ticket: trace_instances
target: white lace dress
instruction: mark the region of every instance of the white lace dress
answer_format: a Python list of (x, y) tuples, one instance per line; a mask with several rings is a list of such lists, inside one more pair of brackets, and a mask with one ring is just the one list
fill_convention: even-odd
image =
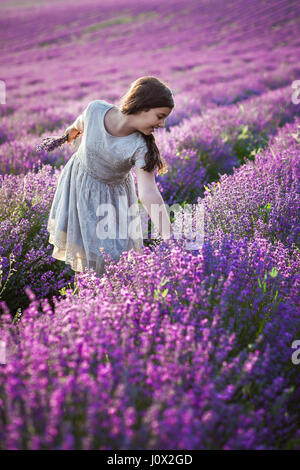
[(69, 264), (74, 271), (83, 272), (86, 267), (94, 269), (100, 276), (105, 270), (105, 264), (100, 248), (111, 255), (117, 261), (122, 253), (131, 249), (142, 252), (143, 241), (140, 212), (133, 177), (130, 171), (132, 167), (143, 167), (145, 163), (144, 156), (147, 151), (147, 145), (141, 134), (136, 132), (125, 137), (116, 137), (107, 132), (104, 125), (104, 115), (114, 105), (102, 100), (96, 100), (89, 103), (87, 107), (71, 126), (84, 131), (79, 148), (71, 157), (61, 172), (52, 204), (47, 224), (47, 229), (49, 233), (49, 243), (54, 245), (52, 256)]

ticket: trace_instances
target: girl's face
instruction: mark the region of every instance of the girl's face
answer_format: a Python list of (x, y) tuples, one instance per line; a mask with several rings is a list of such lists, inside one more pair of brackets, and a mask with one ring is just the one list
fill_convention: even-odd
[(160, 107), (156, 108), (152, 108), (147, 111), (142, 111), (138, 114), (137, 119), (137, 124), (138, 130), (147, 135), (149, 135), (153, 132), (155, 128), (160, 128), (164, 127), (166, 118), (171, 112), (173, 108), (165, 107)]

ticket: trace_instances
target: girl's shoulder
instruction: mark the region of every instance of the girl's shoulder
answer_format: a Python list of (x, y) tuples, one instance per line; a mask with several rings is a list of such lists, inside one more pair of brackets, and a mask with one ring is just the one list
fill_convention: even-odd
[(95, 114), (101, 113), (107, 109), (106, 102), (103, 100), (98, 99), (96, 100), (89, 101), (84, 111), (84, 116), (86, 120), (92, 119)]
[(88, 109), (101, 108), (99, 107), (103, 108), (108, 104), (105, 100), (96, 99), (89, 102), (87, 106)]

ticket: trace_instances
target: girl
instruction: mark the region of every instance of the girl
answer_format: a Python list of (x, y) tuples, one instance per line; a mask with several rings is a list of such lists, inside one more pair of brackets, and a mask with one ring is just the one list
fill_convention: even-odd
[[(161, 195), (156, 185), (154, 171), (158, 168), (158, 174), (166, 173), (166, 165), (162, 160), (153, 133), (155, 128), (163, 127), (167, 116), (171, 113), (174, 103), (172, 92), (164, 82), (153, 76), (145, 76), (136, 80), (121, 100), (120, 108), (103, 100), (91, 101), (80, 116), (66, 130), (69, 144), (81, 134), (82, 140), (78, 149), (69, 160), (60, 174), (47, 225), (50, 243), (54, 245), (52, 256), (69, 264), (74, 271), (79, 272), (92, 268), (100, 276), (105, 270), (105, 263), (101, 251), (108, 253), (117, 261), (122, 252), (131, 250), (141, 251), (143, 240), (134, 181), (130, 169), (135, 168), (139, 198), (164, 241), (173, 234), (168, 214)], [(163, 215), (160, 225), (159, 213)]]

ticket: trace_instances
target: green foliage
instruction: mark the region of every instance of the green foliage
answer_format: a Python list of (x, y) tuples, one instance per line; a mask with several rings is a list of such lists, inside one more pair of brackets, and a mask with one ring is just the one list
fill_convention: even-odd
[(254, 161), (256, 154), (260, 151), (267, 147), (269, 138), (268, 134), (265, 132), (257, 133), (247, 125), (243, 125), (239, 130), (234, 142), (233, 147), (235, 153), (241, 164), (243, 164), (248, 160)]
[(259, 207), (258, 210), (258, 216), (261, 217), (264, 222), (264, 223), (268, 223), (269, 215), (269, 214), (271, 210), (271, 204), (269, 201), (268, 203), (264, 205)]
[[(268, 280), (275, 279), (278, 275), (279, 272), (274, 266), (271, 271), (265, 271), (263, 279), (260, 279), (260, 277), (257, 277), (258, 286), (262, 291), (267, 303), (269, 304), (271, 299), (271, 305), (276, 309), (282, 300), (279, 296), (278, 298), (279, 291), (276, 287), (274, 283), (271, 283), (271, 287), (268, 289), (267, 284), (268, 286)], [(271, 318), (270, 311), (264, 317), (264, 318), (260, 320), (259, 325), (256, 336), (256, 338), (262, 333), (266, 324)], [(262, 308), (264, 303), (262, 302)]]
[[(59, 294), (63, 297), (67, 295), (66, 294), (67, 289), (72, 289), (72, 287), (71, 283), (67, 283), (69, 284), (66, 286), (65, 286), (59, 290)], [(78, 292), (79, 288), (78, 285), (76, 285), (72, 293), (72, 295), (74, 295)]]
[(164, 298), (165, 298), (169, 290), (170, 289), (165, 289), (162, 291), (161, 292), (161, 287), (163, 287), (168, 281), (169, 283), (169, 279), (168, 279), (163, 276), (161, 282), (158, 287), (158, 288), (154, 290), (154, 296), (153, 294), (154, 299), (158, 300), (161, 296)]
[(118, 18), (114, 18), (110, 20), (99, 22), (91, 25), (87, 27), (82, 30), (82, 33), (97, 31), (113, 25), (124, 24), (132, 22), (135, 18), (131, 16), (125, 16)]

